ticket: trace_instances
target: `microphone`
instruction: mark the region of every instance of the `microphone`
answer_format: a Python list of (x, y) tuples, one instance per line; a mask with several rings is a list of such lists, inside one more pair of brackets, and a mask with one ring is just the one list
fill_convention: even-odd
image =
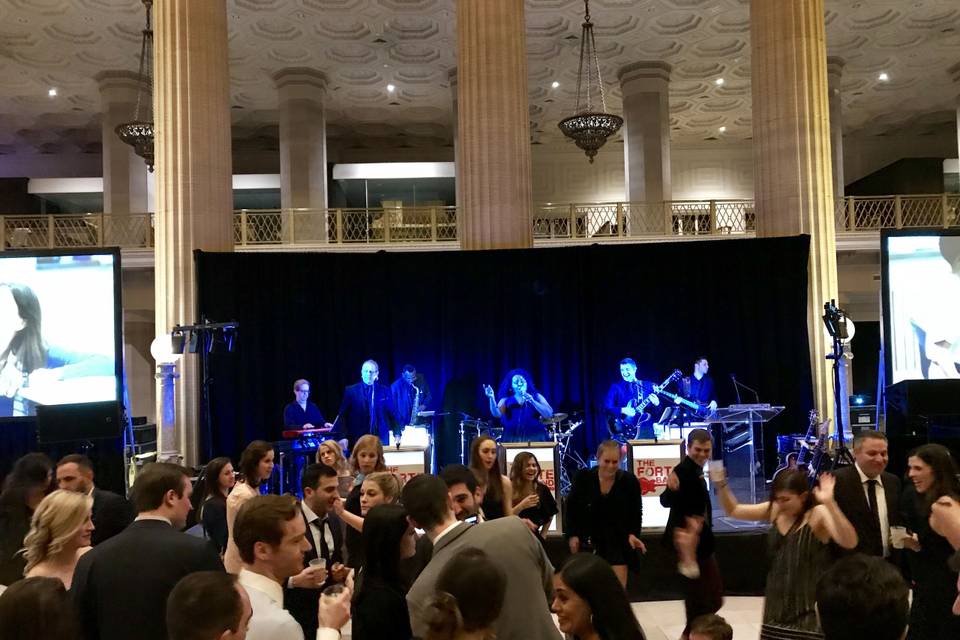
[(734, 373), (730, 373), (731, 380), (733, 381), (737, 389), (738, 403), (740, 402), (739, 386), (753, 393), (755, 397), (757, 404), (760, 404), (759, 393), (754, 389), (738, 381)]

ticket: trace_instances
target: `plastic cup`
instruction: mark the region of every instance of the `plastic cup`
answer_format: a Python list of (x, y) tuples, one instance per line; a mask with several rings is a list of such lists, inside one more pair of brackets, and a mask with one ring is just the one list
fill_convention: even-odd
[(346, 588), (343, 584), (335, 584), (324, 589), (321, 595), (322, 601), (326, 604), (332, 604)]
[(906, 528), (901, 526), (892, 526), (890, 529), (890, 538), (891, 546), (896, 549), (900, 549), (904, 548), (904, 541), (908, 536)]
[(712, 483), (722, 482), (725, 477), (723, 460), (710, 460), (708, 464), (709, 477)]

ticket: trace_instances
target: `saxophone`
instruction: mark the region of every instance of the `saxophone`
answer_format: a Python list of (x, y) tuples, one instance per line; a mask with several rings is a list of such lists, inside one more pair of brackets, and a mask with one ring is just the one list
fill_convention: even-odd
[(411, 383), (415, 391), (414, 401), (413, 401), (411, 414), (410, 418), (408, 422), (409, 425), (415, 425), (418, 415), (419, 411), (420, 397), (420, 389), (415, 385)]

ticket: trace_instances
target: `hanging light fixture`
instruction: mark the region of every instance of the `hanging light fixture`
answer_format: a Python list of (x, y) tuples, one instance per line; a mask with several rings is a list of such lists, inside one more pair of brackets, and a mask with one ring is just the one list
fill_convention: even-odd
[[(584, 0), (585, 8), (585, 18), (582, 29), (577, 91), (576, 114), (562, 120), (558, 125), (563, 134), (574, 141), (577, 146), (585, 151), (592, 164), (599, 149), (606, 143), (608, 138), (616, 133), (623, 124), (623, 119), (616, 115), (607, 113), (593, 27), (590, 19), (589, 0)], [(594, 98), (595, 93), (599, 98), (599, 111), (595, 111)]]
[(151, 11), (153, 0), (142, 0), (146, 10), (146, 26), (142, 33), (142, 42), (139, 67), (136, 105), (132, 121), (117, 126), (115, 132), (123, 142), (133, 147), (135, 153), (144, 158), (150, 172), (154, 171), (154, 129), (152, 103), (152, 89), (153, 33), (151, 25)]

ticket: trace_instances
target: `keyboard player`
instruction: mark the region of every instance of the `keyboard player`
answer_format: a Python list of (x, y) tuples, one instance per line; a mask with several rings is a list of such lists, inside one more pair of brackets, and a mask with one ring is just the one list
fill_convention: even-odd
[(332, 431), (333, 424), (326, 422), (319, 408), (313, 403), (309, 401), (310, 383), (303, 379), (298, 379), (294, 384), (293, 388), (295, 399), (284, 408), (284, 430), (317, 430), (324, 433)]

